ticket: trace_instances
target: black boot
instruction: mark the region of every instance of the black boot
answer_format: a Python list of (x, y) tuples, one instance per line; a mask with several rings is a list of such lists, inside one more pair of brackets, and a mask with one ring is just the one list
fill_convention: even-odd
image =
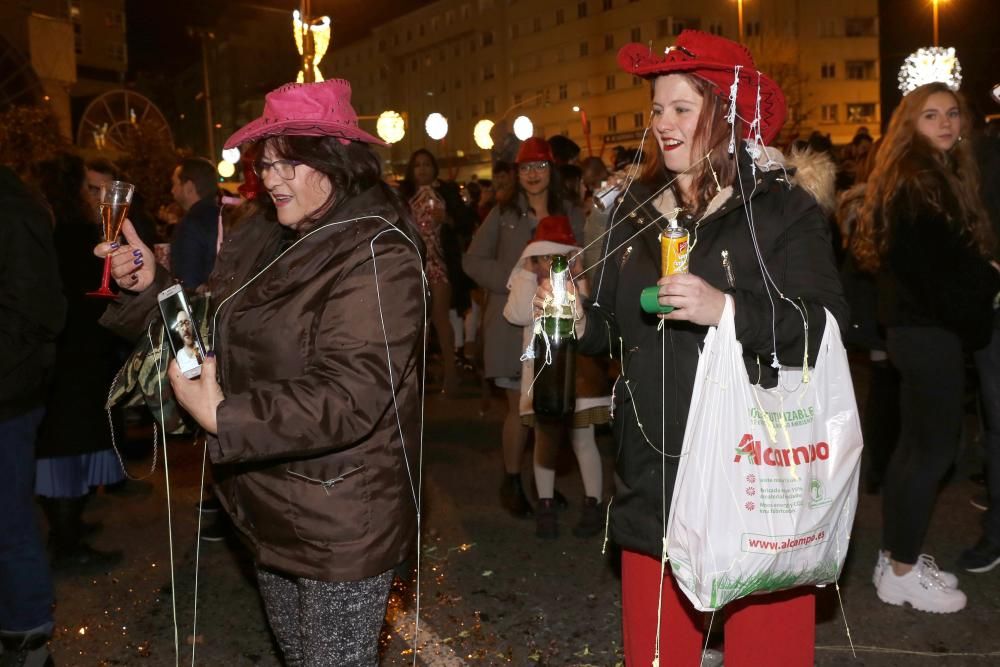
[(49, 541), (49, 548), (53, 572), (64, 572), (74, 574), (90, 574), (107, 571), (117, 565), (122, 560), (122, 553), (118, 551), (107, 552), (95, 549), (83, 542), (83, 527), (82, 516), (87, 496), (73, 498), (49, 498), (42, 504), (50, 524)]
[(573, 535), (578, 538), (587, 538), (592, 537), (600, 533), (604, 525), (603, 506), (597, 498), (589, 497), (585, 497), (583, 503), (579, 522), (572, 530)]
[(500, 492), (502, 506), (515, 518), (527, 518), (532, 516), (533, 512), (532, 507), (525, 494), (519, 473), (506, 473)]
[(554, 498), (540, 498), (538, 502), (536, 517), (536, 537), (543, 539), (557, 539), (559, 534), (556, 508)]
[(2, 643), (3, 651), (0, 655), (0, 667), (52, 667), (53, 663), (47, 644), (50, 638), (48, 634), (38, 633), (9, 633), (0, 633), (0, 643)]

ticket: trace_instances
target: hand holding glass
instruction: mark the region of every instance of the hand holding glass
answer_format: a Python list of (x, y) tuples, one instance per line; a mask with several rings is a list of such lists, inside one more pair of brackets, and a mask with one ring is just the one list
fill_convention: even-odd
[[(134, 185), (121, 181), (113, 181), (101, 187), (99, 211), (104, 242), (112, 243), (118, 240), (122, 225), (127, 215), (129, 207), (134, 191)], [(110, 252), (105, 258), (101, 286), (97, 291), (87, 292), (87, 296), (106, 298), (113, 298), (117, 296), (110, 288), (111, 259)]]

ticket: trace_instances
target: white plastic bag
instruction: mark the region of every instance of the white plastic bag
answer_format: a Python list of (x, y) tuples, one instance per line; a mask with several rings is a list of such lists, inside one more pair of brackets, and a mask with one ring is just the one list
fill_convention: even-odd
[(735, 332), (732, 300), (729, 296), (718, 328), (710, 329), (700, 358), (669, 517), (666, 548), (674, 576), (693, 605), (701, 611), (712, 611), (748, 594), (836, 582), (844, 563), (856, 507), (862, 445), (861, 430), (849, 367), (836, 320), (829, 312), (815, 367), (804, 375), (800, 369), (780, 369), (778, 387), (768, 390), (750, 383)]

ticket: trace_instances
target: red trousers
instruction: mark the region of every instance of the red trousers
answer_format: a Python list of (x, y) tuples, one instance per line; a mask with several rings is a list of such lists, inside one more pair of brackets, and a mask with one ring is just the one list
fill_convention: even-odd
[[(748, 597), (731, 603), (724, 608), (724, 662), (726, 667), (760, 667), (764, 665), (780, 665), (784, 667), (812, 667), (814, 663), (815, 629), (815, 596), (813, 589), (800, 588), (782, 592)], [(622, 550), (622, 594), (624, 647), (627, 667), (650, 667), (654, 658), (660, 567), (659, 560), (633, 551)], [(670, 573), (668, 564), (663, 587), (660, 644), (660, 667), (698, 667), (704, 644), (704, 614), (693, 608)]]

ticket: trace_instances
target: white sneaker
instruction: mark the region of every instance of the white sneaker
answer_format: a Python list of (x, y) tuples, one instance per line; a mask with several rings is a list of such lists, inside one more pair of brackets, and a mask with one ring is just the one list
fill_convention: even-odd
[(897, 576), (890, 567), (885, 568), (877, 586), (877, 596), (885, 603), (902, 606), (908, 602), (914, 609), (934, 613), (954, 613), (964, 608), (967, 602), (966, 595), (960, 590), (946, 586), (939, 576), (940, 572), (933, 568), (933, 559), (929, 562), (921, 558), (908, 573), (902, 576)]
[[(928, 554), (921, 554), (918, 558), (918, 562), (923, 562), (928, 576), (936, 578), (946, 587), (952, 589), (957, 589), (959, 582), (958, 577), (952, 573), (945, 571), (939, 569), (934, 558)], [(872, 579), (873, 585), (877, 588), (882, 577), (885, 571), (891, 568), (891, 562), (886, 552), (881, 549), (878, 553), (877, 562), (874, 569)]]

